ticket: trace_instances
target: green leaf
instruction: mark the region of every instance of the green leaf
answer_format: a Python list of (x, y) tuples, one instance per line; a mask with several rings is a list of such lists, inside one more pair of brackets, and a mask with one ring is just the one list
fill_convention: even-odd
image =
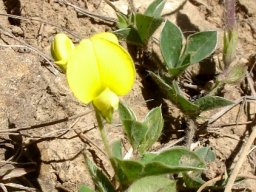
[[(188, 188), (196, 189), (200, 187), (205, 182), (202, 178), (202, 173), (200, 172), (193, 172), (191, 173), (183, 173), (183, 178), (185, 183)], [(214, 161), (216, 157), (214, 152), (212, 151), (210, 147), (202, 147), (198, 149), (195, 152), (199, 157), (208, 163)]]
[(203, 160), (195, 153), (184, 147), (174, 147), (161, 153), (151, 160), (153, 162), (158, 162), (163, 164), (167, 166), (175, 168), (176, 167), (191, 168), (201, 170), (204, 168), (205, 168), (205, 164)]
[(158, 175), (170, 173), (176, 173), (190, 171), (202, 171), (205, 167), (204, 161), (194, 153), (185, 148), (181, 147), (177, 147), (169, 150), (156, 155), (150, 155), (148, 154), (146, 158), (144, 157), (140, 162), (131, 160), (121, 160), (117, 158), (112, 158), (116, 163), (118, 176), (121, 183), (126, 186), (130, 185), (131, 183), (140, 178), (145, 176)]
[(136, 29), (140, 37), (141, 42), (145, 45), (147, 44), (149, 39), (153, 34), (156, 30), (161, 24), (163, 20), (162, 18), (155, 18), (141, 14), (137, 14), (136, 13), (135, 18)]
[(140, 161), (141, 163), (145, 164), (151, 161), (152, 161), (152, 159), (156, 157), (158, 154), (156, 153), (144, 153), (141, 158)]
[(136, 45), (141, 45), (139, 46), (143, 45), (143, 42), (142, 42), (137, 30), (138, 29), (136, 29), (132, 27), (129, 27), (121, 29), (114, 31), (114, 32), (119, 38), (124, 39), (125, 39), (127, 43), (133, 44)]
[(114, 34), (118, 36), (118, 38), (123, 39), (127, 39), (127, 37), (129, 34), (131, 30), (131, 28), (129, 27), (125, 27), (127, 28), (121, 28), (117, 30), (113, 31)]
[[(184, 70), (180, 71), (183, 72), (190, 64), (191, 56), (190, 54), (186, 54), (186, 55), (183, 54), (180, 59), (176, 68), (181, 68)], [(183, 68), (181, 67), (185, 67), (186, 66), (186, 68), (183, 69)]]
[(117, 18), (118, 19), (117, 23), (117, 27), (120, 29), (127, 28), (129, 25), (129, 21), (126, 15), (120, 12), (116, 12)]
[(144, 139), (148, 129), (146, 125), (144, 123), (132, 121), (130, 122), (131, 134), (132, 138), (131, 143), (133, 147), (133, 149), (137, 151), (139, 147)]
[(115, 188), (114, 187), (105, 174), (99, 169), (98, 168), (90, 159), (85, 157), (86, 163), (88, 168), (93, 181), (95, 185), (96, 190), (100, 192), (115, 192)]
[(96, 192), (85, 185), (84, 184), (80, 186), (79, 191), (80, 192)]
[(194, 116), (198, 115), (199, 111), (199, 107), (198, 105), (191, 102), (186, 99), (181, 95), (180, 95), (170, 86), (159, 76), (149, 71), (149, 74), (153, 79), (159, 86), (163, 92), (168, 98), (174, 104), (184, 113), (190, 116)]
[(161, 13), (164, 7), (166, 1), (164, 0), (156, 0), (154, 1), (149, 5), (144, 14), (148, 16), (155, 17), (155, 18), (160, 17), (161, 17)]
[(174, 80), (172, 82), (172, 87), (175, 92), (176, 95), (180, 95), (180, 91), (181, 92), (177, 82), (178, 81)]
[(117, 173), (120, 183), (124, 186), (128, 186), (134, 181), (140, 178), (144, 167), (140, 162), (131, 160), (123, 160), (116, 158), (111, 158), (115, 161), (117, 168)]
[(182, 96), (181, 95), (177, 95), (177, 105), (180, 109), (181, 111), (187, 115), (192, 116), (196, 116), (198, 115), (200, 110), (199, 111), (199, 106), (195, 103), (191, 102)]
[(115, 141), (112, 145), (112, 153), (113, 157), (115, 157), (121, 159), (122, 159), (122, 146), (120, 138), (119, 140)]
[(132, 110), (127, 106), (125, 105), (121, 102), (120, 101), (119, 106), (118, 111), (119, 109), (119, 115), (122, 121), (125, 120), (136, 120), (136, 116)]
[(163, 93), (167, 96), (170, 96), (170, 100), (173, 101), (173, 98), (176, 102), (176, 98), (177, 96), (175, 92), (172, 87), (165, 82), (160, 76), (156, 74), (151, 71), (148, 71), (149, 74), (159, 87)]
[(140, 145), (139, 150), (141, 154), (144, 153), (145, 150), (147, 150), (152, 147), (153, 144), (157, 141), (160, 136), (162, 132), (163, 126), (164, 125), (163, 122), (164, 121), (162, 116), (161, 109), (160, 107), (155, 107), (157, 108), (152, 109), (147, 115), (143, 123), (147, 127), (147, 131), (143, 140)]
[(190, 64), (193, 64), (198, 62), (209, 56), (211, 54), (212, 54), (216, 47), (217, 43), (217, 32), (215, 31), (206, 31), (204, 32), (199, 32), (189, 36), (187, 40), (187, 43), (184, 55), (190, 54)]
[(173, 181), (163, 176), (147, 176), (149, 177), (144, 177), (136, 181), (128, 188), (128, 192), (176, 192), (176, 185), (175, 181)]
[(175, 68), (171, 68), (168, 70), (169, 74), (173, 76), (173, 77), (177, 77), (186, 70), (186, 69), (190, 64), (190, 54), (187, 54), (189, 55), (183, 56), (181, 57), (178, 62), (177, 66)]
[(173, 76), (174, 77), (178, 77), (181, 73), (185, 71), (185, 70), (189, 65), (188, 63), (187, 65), (179, 66), (180, 67), (171, 68), (168, 70), (169, 74)]
[(212, 162), (214, 161), (216, 157), (214, 152), (213, 151), (210, 147), (202, 147), (198, 149), (194, 152), (200, 157), (202, 157), (200, 158), (207, 162)]
[(137, 13), (131, 17), (127, 22), (126, 18), (119, 16), (120, 17), (119, 19), (121, 23), (120, 29), (114, 32), (118, 37), (126, 39), (127, 42), (130, 43), (137, 45), (146, 45), (149, 39), (160, 25), (164, 19), (160, 18), (156, 18), (149, 16)]
[(205, 182), (201, 177), (201, 172), (197, 172), (187, 173), (184, 172), (183, 174), (182, 172), (182, 176), (185, 184), (187, 188), (194, 189), (198, 189), (201, 185), (205, 183)]
[(124, 130), (130, 143), (135, 151), (139, 151), (141, 153), (150, 148), (159, 137), (163, 128), (163, 120), (160, 107), (151, 110), (146, 117), (143, 123), (136, 121), (136, 117), (132, 110), (127, 107), (121, 103), (119, 105), (119, 113), (122, 123), (124, 127)]
[(222, 97), (214, 96), (204, 96), (206, 97), (202, 97), (195, 101), (195, 105), (196, 103), (199, 107), (200, 111), (205, 111), (210, 110), (216, 108), (222, 107), (233, 104), (233, 102)]
[(183, 147), (177, 147), (170, 149), (159, 154), (154, 157), (150, 157), (149, 155), (147, 160), (144, 159), (142, 162), (145, 162), (144, 166), (145, 166), (141, 175), (145, 176), (172, 173), (176, 173), (190, 171), (201, 171), (205, 168), (205, 164), (203, 160), (194, 153)]
[(182, 42), (183, 36), (181, 30), (175, 25), (169, 21), (167, 20), (165, 23), (161, 33), (160, 40), (160, 49), (163, 57), (168, 69), (175, 69), (179, 60), (179, 59), (181, 52), (182, 46)]
[(191, 171), (199, 171), (203, 169), (201, 168), (189, 166), (169, 166), (160, 162), (151, 162), (147, 164), (146, 164), (144, 169), (143, 172), (143, 176), (156, 175), (162, 174), (177, 173)]
[(123, 126), (124, 126), (124, 130), (131, 145), (132, 145), (133, 149), (137, 151), (139, 146), (145, 137), (147, 131), (147, 127), (143, 123), (132, 120), (122, 120)]

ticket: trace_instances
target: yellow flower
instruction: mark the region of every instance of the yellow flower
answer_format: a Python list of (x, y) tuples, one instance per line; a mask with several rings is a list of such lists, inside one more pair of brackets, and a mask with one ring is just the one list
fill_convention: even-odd
[(60, 34), (55, 35), (54, 39), (51, 45), (51, 53), (54, 59), (56, 64), (64, 71), (66, 71), (66, 69), (67, 61), (70, 56), (72, 52), (72, 51), (75, 47), (73, 43), (65, 34), (62, 33), (58, 33)]
[[(135, 69), (133, 61), (131, 57), (127, 51), (119, 45), (117, 37), (113, 33), (103, 32), (95, 35), (88, 39), (82, 40), (74, 49), (70, 49), (69, 41), (65, 40), (66, 44), (62, 41), (61, 44), (66, 49), (69, 56), (68, 59), (57, 58), (60, 60), (66, 60), (66, 73), (69, 86), (76, 97), (85, 104), (92, 102), (96, 108), (100, 111), (107, 121), (111, 122), (113, 111), (118, 108), (119, 99), (118, 96), (126, 95), (131, 89), (135, 80)], [(65, 51), (61, 50), (64, 54)]]

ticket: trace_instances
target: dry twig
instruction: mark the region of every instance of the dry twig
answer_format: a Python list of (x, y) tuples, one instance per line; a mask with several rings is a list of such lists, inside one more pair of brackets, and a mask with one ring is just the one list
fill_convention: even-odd
[(3, 185), (10, 187), (22, 190), (29, 192), (34, 192), (39, 191), (35, 188), (27, 187), (20, 184), (12, 183), (6, 183)]
[(81, 8), (65, 0), (58, 0), (58, 2), (63, 3), (74, 8), (75, 10), (81, 14), (82, 14), (94, 19), (99, 19), (101, 21), (109, 24), (109, 23), (111, 24), (116, 23), (116, 19), (109, 17), (96, 14), (89, 11)]
[(53, 70), (49, 69), (54, 75), (57, 75), (58, 74), (58, 70), (56, 69), (54, 63), (53, 65), (52, 59), (48, 58), (43, 52), (36, 48), (21, 40), (16, 37), (10, 32), (5, 29), (5, 28), (0, 25), (0, 33), (1, 33), (11, 38), (12, 38), (18, 42), (25, 46), (29, 49), (36, 52), (39, 55), (46, 60), (47, 63), (51, 66)]
[(60, 30), (60, 31), (64, 31), (76, 38), (79, 39), (81, 39), (81, 37), (77, 34), (72, 31), (69, 30), (63, 27), (61, 27), (55, 24), (48, 22), (50, 21), (42, 20), (37, 18), (29, 17), (30, 18), (21, 16), (10, 14), (0, 13), (0, 16), (5, 16), (11, 18), (27, 21), (28, 22), (33, 21), (37, 21), (37, 22), (52, 26), (53, 26)]
[(212, 124), (220, 118), (225, 114), (232, 109), (237, 105), (244, 101), (249, 102), (251, 102), (256, 101), (256, 96), (244, 96), (234, 101), (233, 104), (225, 107), (220, 111), (218, 112), (209, 119), (208, 120), (206, 123), (207, 127), (211, 124)]
[[(224, 192), (231, 192), (232, 187), (241, 168), (250, 148), (254, 141), (256, 137), (256, 127), (254, 124), (253, 129), (253, 130), (248, 139), (247, 142), (242, 150), (241, 154), (231, 174), (228, 181)], [(255, 125), (255, 122), (254, 123)]]
[[(242, 167), (243, 163), (245, 160), (247, 155), (250, 150), (250, 148), (256, 138), (256, 114), (252, 123), (253, 129), (252, 127), (252, 131), (247, 141), (247, 142), (244, 147), (241, 151), (241, 154), (231, 174), (229, 178), (224, 192), (231, 192), (232, 188), (233, 185), (237, 177), (241, 167)], [(251, 77), (248, 72), (247, 75), (247, 77), (250, 88), (251, 88), (252, 94), (255, 98), (256, 94), (253, 84), (249, 83), (252, 81)]]
[(93, 111), (88, 111), (83, 113), (82, 113), (72, 116), (56, 120), (49, 122), (41, 123), (39, 124), (26, 127), (15, 128), (11, 129), (2, 129), (0, 130), (0, 134), (4, 133), (17, 132), (24, 130), (26, 130), (31, 129), (44, 127), (60, 123), (65, 122), (70, 120), (75, 119), (79, 117), (84, 116), (92, 112)]
[(197, 192), (201, 192), (206, 188), (212, 185), (218, 181), (219, 181), (224, 177), (221, 175), (208, 181), (203, 184), (197, 191)]
[(116, 8), (115, 5), (108, 0), (104, 0), (106, 4), (107, 4), (116, 12), (120, 13), (121, 11)]
[(250, 93), (254, 96), (256, 96), (256, 92), (254, 88), (254, 82), (249, 72), (247, 70), (246, 75), (246, 76), (248, 83), (248, 84), (252, 93)]
[(4, 184), (2, 183), (0, 183), (0, 187), (3, 191), (4, 192), (8, 192), (8, 191)]
[(185, 137), (182, 137), (180, 138), (175, 141), (171, 142), (166, 145), (155, 151), (151, 152), (152, 153), (158, 154), (169, 149), (179, 143), (185, 140)]

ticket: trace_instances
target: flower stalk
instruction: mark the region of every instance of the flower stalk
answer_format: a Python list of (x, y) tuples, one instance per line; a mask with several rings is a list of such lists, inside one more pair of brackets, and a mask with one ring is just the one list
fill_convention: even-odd
[(104, 127), (101, 115), (100, 113), (96, 107), (94, 107), (95, 109), (95, 113), (98, 126), (103, 143), (105, 150), (106, 153), (109, 159), (111, 158), (112, 154), (110, 149), (110, 145), (108, 141), (106, 133)]

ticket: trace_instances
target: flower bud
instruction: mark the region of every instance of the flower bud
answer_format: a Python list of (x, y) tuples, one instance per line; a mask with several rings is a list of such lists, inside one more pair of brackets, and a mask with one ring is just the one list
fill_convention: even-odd
[(58, 33), (60, 34), (55, 35), (54, 39), (51, 45), (51, 53), (54, 59), (56, 64), (63, 70), (66, 71), (66, 68), (67, 62), (70, 56), (72, 51), (74, 48), (75, 47), (73, 43), (68, 37), (68, 36), (62, 33)]
[(119, 99), (117, 95), (109, 89), (107, 88), (99, 94), (93, 101), (94, 106), (100, 111), (102, 115), (107, 121), (107, 122), (111, 122), (112, 120), (113, 111), (118, 109)]

